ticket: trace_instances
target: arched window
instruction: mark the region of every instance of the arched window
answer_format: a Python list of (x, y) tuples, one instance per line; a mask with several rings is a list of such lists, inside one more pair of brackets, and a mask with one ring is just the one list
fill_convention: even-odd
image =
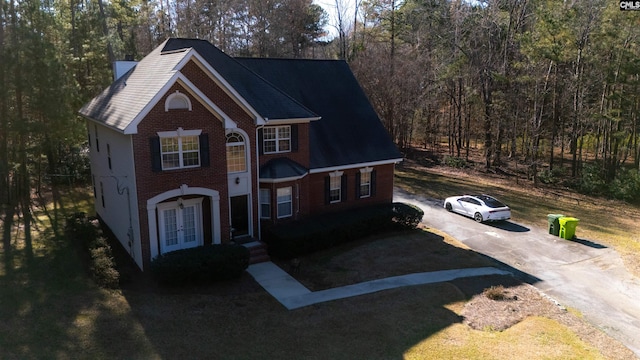
[(237, 133), (229, 133), (226, 137), (226, 141), (227, 169), (228, 173), (244, 172), (247, 170), (246, 165), (245, 142), (244, 137)]
[(178, 91), (168, 96), (165, 103), (165, 111), (180, 109), (189, 110), (191, 112), (192, 108), (190, 100), (188, 96)]

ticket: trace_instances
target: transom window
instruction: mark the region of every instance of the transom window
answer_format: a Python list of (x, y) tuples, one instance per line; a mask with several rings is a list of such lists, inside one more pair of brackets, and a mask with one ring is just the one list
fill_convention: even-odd
[(277, 209), (278, 213), (277, 214), (278, 218), (283, 218), (292, 216), (292, 187), (286, 187), (284, 188), (277, 188)]
[(245, 144), (243, 136), (237, 133), (231, 133), (226, 136), (226, 141), (227, 169), (228, 173), (242, 172), (246, 172), (246, 161)]
[(288, 126), (268, 127), (263, 129), (263, 150), (265, 154), (272, 153), (287, 152), (291, 151), (291, 126), (287, 125)]
[(184, 130), (180, 127), (177, 131), (167, 132), (159, 132), (160, 142), (160, 149), (162, 164), (162, 170), (169, 170), (173, 169), (198, 167), (201, 165), (200, 158), (200, 151), (199, 136), (202, 130)]

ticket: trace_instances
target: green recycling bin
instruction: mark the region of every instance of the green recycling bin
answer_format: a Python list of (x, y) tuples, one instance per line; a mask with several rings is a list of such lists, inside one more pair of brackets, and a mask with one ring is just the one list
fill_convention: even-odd
[(578, 225), (579, 219), (571, 217), (561, 217), (559, 220), (560, 227), (559, 236), (564, 239), (570, 240), (574, 238), (577, 225)]
[(548, 214), (548, 224), (549, 234), (556, 235), (554, 236), (559, 236), (560, 228), (559, 219), (565, 216), (561, 214)]

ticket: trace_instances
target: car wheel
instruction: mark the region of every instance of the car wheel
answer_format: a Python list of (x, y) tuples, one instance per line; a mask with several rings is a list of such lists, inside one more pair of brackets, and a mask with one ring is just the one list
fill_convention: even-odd
[(452, 211), (452, 205), (450, 203), (446, 203), (445, 206), (446, 210), (450, 212)]
[(474, 220), (479, 223), (482, 223), (484, 219), (483, 218), (482, 214), (478, 212), (477, 211), (474, 215)]

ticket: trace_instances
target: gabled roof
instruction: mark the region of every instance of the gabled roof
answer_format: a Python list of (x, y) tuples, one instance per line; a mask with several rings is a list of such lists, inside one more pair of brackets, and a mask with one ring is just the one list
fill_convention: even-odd
[(79, 112), (83, 116), (111, 127), (125, 133), (136, 133), (137, 124), (159, 100), (174, 83), (179, 82), (220, 118), (229, 124), (231, 120), (179, 71), (191, 58), (203, 64), (207, 71), (223, 85), (236, 101), (255, 117), (257, 124), (271, 119), (311, 121), (319, 119), (317, 115), (206, 41), (190, 39), (168, 39), (144, 58), (132, 69), (113, 83), (105, 90), (82, 107)]
[(274, 120), (278, 119), (285, 120), (318, 120), (318, 115), (308, 109), (286, 93), (270, 84), (260, 77), (207, 41), (195, 39), (172, 38), (168, 40), (163, 49), (165, 53), (191, 47), (206, 60), (210, 66), (222, 76), (240, 96), (244, 99), (266, 120)]
[(310, 169), (327, 169), (356, 164), (369, 164), (400, 161), (402, 156), (393, 142), (354, 76), (346, 62), (333, 60), (268, 59), (253, 58), (235, 58), (240, 62), (320, 116), (321, 120), (312, 122), (310, 126)]
[(79, 110), (80, 114), (93, 120), (100, 122), (117, 130), (124, 131), (144, 110), (176, 74), (175, 66), (186, 56), (188, 52), (178, 52), (161, 56), (161, 47), (154, 50), (133, 68), (113, 83), (101, 93), (86, 104)]

